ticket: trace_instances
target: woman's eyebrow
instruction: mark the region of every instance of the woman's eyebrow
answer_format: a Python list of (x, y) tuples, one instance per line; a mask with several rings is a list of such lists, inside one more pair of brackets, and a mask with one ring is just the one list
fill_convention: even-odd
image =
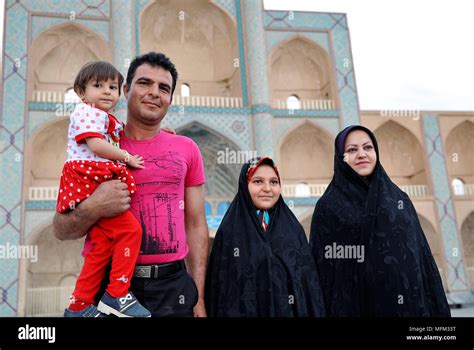
[[(356, 144), (350, 144), (346, 146), (346, 148), (352, 146), (358, 147), (357, 146)], [(370, 141), (368, 141), (364, 143), (361, 145), (363, 146), (367, 144), (372, 142)]]

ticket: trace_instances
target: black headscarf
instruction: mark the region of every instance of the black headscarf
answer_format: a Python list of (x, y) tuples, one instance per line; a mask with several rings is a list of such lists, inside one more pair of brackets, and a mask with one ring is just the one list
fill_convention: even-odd
[(238, 191), (223, 219), (216, 234), (207, 271), (205, 294), (205, 300), (208, 316), (219, 317), (324, 317), (324, 307), (317, 272), (303, 228), (281, 197), (271, 210), (269, 227), (264, 231), (257, 217), (256, 208), (252, 202), (248, 188), (247, 173), (249, 166), (256, 163), (254, 159), (243, 165), (239, 179)]
[[(438, 270), (421, 226), (415, 209), (407, 194), (400, 190), (390, 179), (380, 163), (379, 151), (375, 135), (363, 126), (349, 126), (339, 133), (335, 141), (334, 176), (326, 191), (318, 201), (312, 218), (310, 244), (318, 269), (327, 315), (331, 317), (421, 317), (450, 316), (450, 312)], [(344, 160), (344, 144), (349, 133), (357, 129), (365, 131), (371, 137), (377, 156), (377, 160), (373, 173), (368, 177), (359, 176)], [(364, 262), (344, 255), (342, 258), (329, 254), (341, 249), (364, 247)]]

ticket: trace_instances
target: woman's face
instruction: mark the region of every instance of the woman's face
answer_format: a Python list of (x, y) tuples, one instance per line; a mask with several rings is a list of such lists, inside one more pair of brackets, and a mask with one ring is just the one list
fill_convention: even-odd
[(373, 173), (376, 163), (377, 157), (373, 143), (369, 135), (365, 131), (359, 130), (355, 130), (350, 132), (345, 141), (344, 154), (344, 160), (355, 172), (361, 176), (367, 176)]
[(279, 198), (281, 191), (281, 187), (276, 173), (271, 166), (263, 164), (259, 166), (248, 183), (248, 187), (252, 201), (256, 208), (262, 210), (267, 210), (272, 208), (276, 203)]

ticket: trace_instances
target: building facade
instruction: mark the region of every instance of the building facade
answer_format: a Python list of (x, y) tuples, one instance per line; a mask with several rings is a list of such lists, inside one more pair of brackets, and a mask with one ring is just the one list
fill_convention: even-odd
[[(201, 149), (206, 170), (206, 213), (212, 237), (236, 190), (241, 163), (256, 154), (274, 156), (281, 171), (284, 197), (308, 233), (314, 206), (332, 177), (334, 138), (345, 125), (362, 123), (374, 131), (380, 143), (381, 161), (391, 178), (409, 194), (412, 199), (440, 270), (450, 303), (461, 304), (473, 301), (474, 277), (474, 112), (360, 111), (359, 107), (347, 20), (345, 14), (264, 10), (262, 0), (129, 0), (57, 0), (53, 1), (5, 0), (5, 12), (0, 135), (0, 316), (48, 316), (61, 315), (82, 265), (81, 253), (83, 240), (60, 242), (52, 235), (52, 223), (61, 169), (66, 157), (68, 114), (74, 109), (75, 97), (71, 90), (75, 75), (83, 64), (91, 60), (110, 60), (125, 75), (133, 56), (153, 50), (163, 52), (176, 64), (179, 74), (175, 97), (163, 124), (195, 140)], [(122, 98), (114, 112), (121, 120), (126, 121), (126, 101)]]

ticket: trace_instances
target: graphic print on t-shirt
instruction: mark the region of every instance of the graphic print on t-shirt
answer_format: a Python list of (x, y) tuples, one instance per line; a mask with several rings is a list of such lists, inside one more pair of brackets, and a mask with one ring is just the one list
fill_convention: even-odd
[(176, 152), (169, 151), (158, 156), (145, 158), (145, 165), (150, 174), (148, 178), (154, 180), (137, 184), (140, 189), (137, 194), (136, 199), (139, 211), (139, 220), (142, 227), (142, 241), (140, 254), (145, 255), (166, 254), (177, 253), (179, 249), (179, 243), (176, 233), (176, 227), (177, 217), (183, 210), (180, 206), (178, 198), (178, 192), (180, 184), (183, 179), (183, 166), (180, 154)]

